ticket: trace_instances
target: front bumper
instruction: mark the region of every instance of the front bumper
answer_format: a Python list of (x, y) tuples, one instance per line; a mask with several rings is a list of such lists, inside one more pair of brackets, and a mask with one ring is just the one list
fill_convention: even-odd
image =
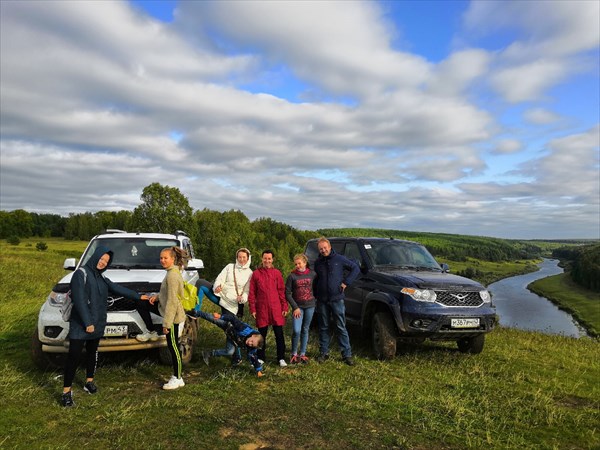
[[(490, 305), (485, 305), (478, 307), (463, 307), (459, 308), (445, 307), (436, 304), (428, 305), (418, 304), (411, 308), (403, 308), (398, 319), (402, 322), (397, 327), (401, 330), (400, 337), (420, 337), (435, 340), (455, 340), (463, 337), (467, 337), (489, 332), (493, 330), (497, 322), (496, 310)], [(478, 319), (478, 324), (464, 327), (453, 326), (452, 319)]]
[[(127, 326), (127, 335), (114, 337), (104, 337), (100, 339), (98, 352), (110, 352), (140, 350), (167, 347), (165, 336), (160, 336), (157, 341), (140, 342), (135, 339), (136, 335), (141, 333), (146, 327), (137, 311), (117, 311), (107, 313), (107, 326), (123, 325)], [(69, 343), (68, 337), (69, 323), (63, 321), (59, 309), (46, 303), (41, 308), (38, 320), (38, 334), (42, 347), (42, 352), (53, 353), (68, 353)], [(152, 314), (151, 315), (156, 330), (160, 330), (162, 326), (162, 317)], [(180, 334), (184, 328), (180, 327)]]

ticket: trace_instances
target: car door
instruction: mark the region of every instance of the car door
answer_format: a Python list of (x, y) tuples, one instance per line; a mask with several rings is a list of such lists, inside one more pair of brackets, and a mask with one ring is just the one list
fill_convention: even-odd
[[(345, 295), (346, 316), (348, 321), (359, 322), (361, 318), (362, 312), (363, 299), (365, 294), (362, 270), (356, 279), (351, 285), (346, 288)], [(360, 267), (362, 266), (362, 257), (356, 241), (352, 240), (353, 241), (345, 241), (343, 247), (336, 251), (354, 262)]]

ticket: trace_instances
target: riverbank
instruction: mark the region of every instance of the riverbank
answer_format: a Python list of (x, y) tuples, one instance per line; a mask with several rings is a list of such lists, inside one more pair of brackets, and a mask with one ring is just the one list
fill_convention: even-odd
[(568, 274), (563, 273), (557, 275), (546, 277), (531, 283), (526, 287), (531, 291), (547, 299), (553, 303), (562, 310), (572, 315), (575, 320), (586, 330), (589, 335), (596, 338), (600, 337), (600, 294), (595, 293), (580, 286), (572, 281)]

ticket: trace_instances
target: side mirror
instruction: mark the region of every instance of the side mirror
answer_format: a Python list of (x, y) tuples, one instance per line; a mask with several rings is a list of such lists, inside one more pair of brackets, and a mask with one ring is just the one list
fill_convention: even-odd
[(66, 258), (63, 264), (63, 268), (66, 270), (75, 270), (77, 262), (78, 261), (74, 258)]
[(203, 261), (200, 259), (190, 259), (187, 265), (186, 270), (199, 270), (204, 268)]
[(440, 265), (444, 273), (449, 273), (450, 271), (450, 269), (448, 265), (449, 264), (443, 263)]

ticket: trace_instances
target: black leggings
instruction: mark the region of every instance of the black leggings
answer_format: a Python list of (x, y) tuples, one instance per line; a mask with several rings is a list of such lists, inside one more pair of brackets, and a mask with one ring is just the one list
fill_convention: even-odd
[(84, 340), (70, 339), (69, 344), (69, 350), (64, 372), (64, 378), (63, 387), (70, 388), (72, 385), (84, 345), (86, 350), (86, 378), (93, 378), (95, 373), (98, 357), (98, 348), (100, 339), (99, 339)]
[[(181, 379), (182, 369), (182, 365), (181, 352), (178, 346), (179, 324), (173, 324), (173, 327), (166, 336), (167, 346), (171, 355), (174, 376)], [(151, 319), (150, 312), (160, 315), (158, 307), (158, 302), (156, 302), (152, 305), (148, 301), (136, 300), (136, 308), (142, 319), (146, 325), (148, 331), (154, 331), (154, 325)]]
[(173, 375), (178, 378), (181, 378), (182, 372), (182, 363), (181, 352), (178, 346), (179, 324), (174, 323), (172, 327), (169, 331), (166, 336), (167, 346), (171, 355), (171, 358), (173, 370)]
[[(272, 325), (272, 328), (275, 335), (277, 351), (277, 360), (285, 359), (285, 342), (283, 330), (283, 326)], [(265, 356), (266, 349), (266, 338), (268, 330), (268, 326), (258, 328), (258, 330), (263, 337), (264, 341), (263, 345), (258, 351), (258, 356), (260, 360), (266, 361), (266, 354)]]

